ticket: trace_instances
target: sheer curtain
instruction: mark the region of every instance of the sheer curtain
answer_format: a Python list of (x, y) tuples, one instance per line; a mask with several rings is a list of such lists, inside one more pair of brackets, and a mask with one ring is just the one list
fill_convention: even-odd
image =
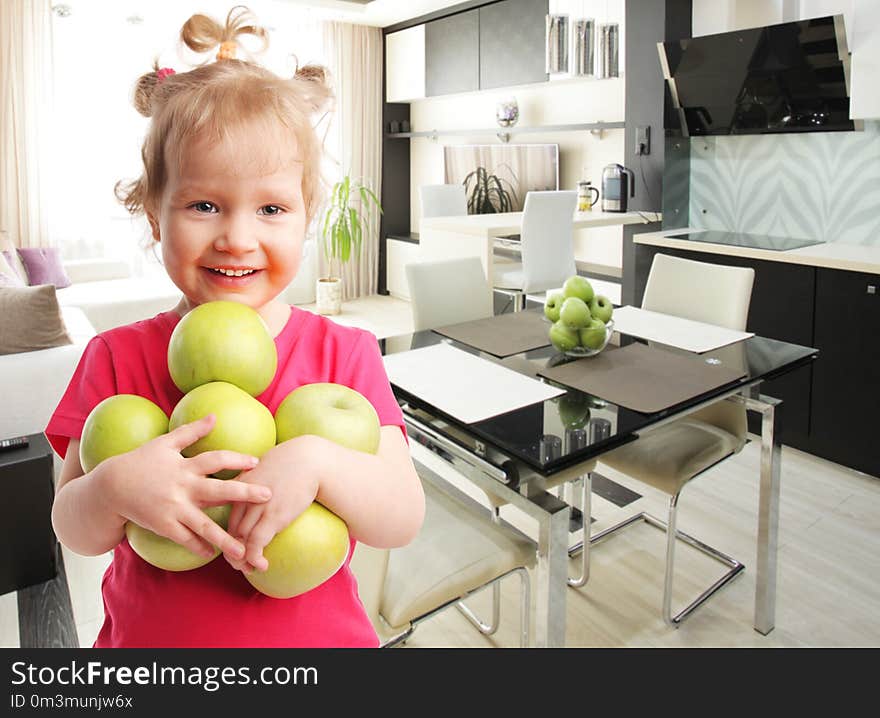
[[(337, 166), (328, 173), (328, 179), (334, 181), (345, 174), (349, 174), (371, 188), (380, 199), (382, 159), (382, 34), (379, 28), (327, 21), (324, 25), (324, 49), (332, 75), (336, 97), (336, 114), (329, 130), (333, 137), (328, 139), (328, 149), (336, 148), (335, 155)], [(378, 283), (379, 228), (378, 213), (372, 211), (369, 232), (365, 233), (361, 254), (344, 265), (342, 271), (344, 298), (348, 299), (377, 293)], [(327, 275), (326, 261), (322, 255), (322, 277)]]
[(1, 0), (0, 5), (0, 228), (14, 245), (22, 247), (49, 246), (48, 215), (45, 168), (47, 125), (51, 112), (52, 62), (52, 29), (50, 0)]

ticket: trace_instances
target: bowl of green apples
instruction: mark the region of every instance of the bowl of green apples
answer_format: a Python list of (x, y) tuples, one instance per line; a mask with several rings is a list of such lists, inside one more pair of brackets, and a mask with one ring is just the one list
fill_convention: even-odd
[(566, 280), (561, 290), (548, 292), (544, 306), (544, 315), (550, 324), (548, 335), (550, 342), (559, 352), (572, 357), (587, 357), (599, 354), (607, 345), (613, 333), (613, 304), (606, 296), (596, 294), (591, 284), (585, 277), (574, 275)]

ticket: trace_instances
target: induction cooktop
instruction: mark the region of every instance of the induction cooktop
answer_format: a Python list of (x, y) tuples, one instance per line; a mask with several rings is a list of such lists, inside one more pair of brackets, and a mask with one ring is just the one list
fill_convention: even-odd
[(823, 243), (819, 240), (771, 236), (712, 230), (670, 235), (670, 237), (684, 239), (695, 241), (776, 251), (785, 251)]

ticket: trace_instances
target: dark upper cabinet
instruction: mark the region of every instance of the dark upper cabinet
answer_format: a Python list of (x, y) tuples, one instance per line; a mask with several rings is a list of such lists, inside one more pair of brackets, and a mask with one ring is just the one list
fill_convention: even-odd
[(549, 76), (545, 71), (545, 36), (546, 16), (549, 11), (549, 0), (506, 0), (479, 8), (479, 89), (487, 89), (547, 81)]
[(478, 90), (480, 78), (480, 45), (479, 10), (476, 9), (432, 21), (425, 24), (425, 88), (427, 96), (432, 96)]
[(875, 476), (880, 476), (880, 443), (877, 439), (878, 411), (880, 404), (880, 276), (853, 272), (819, 268), (817, 272), (815, 307), (815, 346), (821, 351), (813, 369), (811, 441), (819, 455)]

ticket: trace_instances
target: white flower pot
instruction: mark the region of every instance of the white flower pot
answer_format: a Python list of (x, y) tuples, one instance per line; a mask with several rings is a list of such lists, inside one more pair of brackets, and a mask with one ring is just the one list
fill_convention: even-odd
[(338, 278), (318, 279), (316, 283), (316, 306), (318, 314), (327, 315), (335, 315), (341, 313), (342, 297), (342, 280)]

